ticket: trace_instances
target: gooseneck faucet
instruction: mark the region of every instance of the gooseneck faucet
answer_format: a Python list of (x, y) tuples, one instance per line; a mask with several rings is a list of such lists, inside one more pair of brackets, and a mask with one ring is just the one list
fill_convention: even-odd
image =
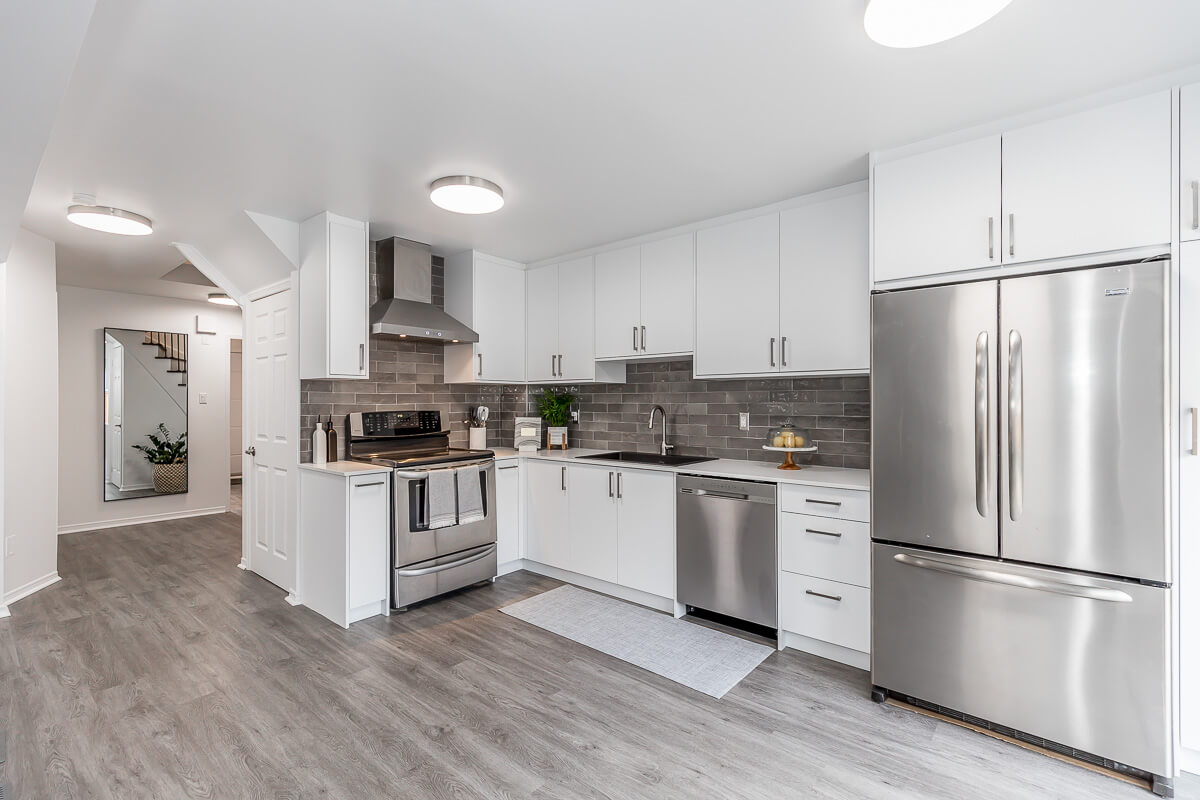
[(669, 450), (675, 447), (667, 442), (667, 424), (666, 413), (664, 409), (661, 405), (655, 405), (651, 410), (648, 423), (648, 429), (653, 429), (656, 412), (661, 415), (662, 423), (662, 436), (660, 450), (660, 455), (666, 456)]

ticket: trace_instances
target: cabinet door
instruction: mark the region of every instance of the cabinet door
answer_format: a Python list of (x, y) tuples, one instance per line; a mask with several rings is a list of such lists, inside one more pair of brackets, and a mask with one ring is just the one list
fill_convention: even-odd
[(558, 289), (558, 376), (559, 380), (590, 381), (595, 378), (595, 335), (594, 278), (593, 259), (589, 257), (559, 264)]
[(780, 276), (779, 303), (781, 372), (838, 372), (870, 369), (870, 299), (868, 273), (868, 237), (867, 194), (861, 193), (781, 212), (780, 223)]
[(520, 548), (520, 466), (517, 459), (498, 463), (496, 469), (497, 563), (501, 565), (514, 561), (521, 557)]
[(595, 338), (597, 358), (625, 357), (638, 354), (640, 350), (641, 300), (640, 278), (642, 248), (635, 246), (596, 255), (595, 260)]
[(661, 597), (675, 598), (675, 482), (673, 473), (634, 470), (621, 472), (618, 486), (617, 583)]
[(368, 294), (368, 262), (365, 227), (360, 223), (328, 218), (328, 324), (329, 370), (332, 375), (359, 376), (367, 375)]
[(779, 214), (770, 214), (699, 231), (696, 236), (696, 332), (695, 373), (702, 375), (717, 375), (778, 372)]
[(529, 460), (526, 464), (527, 491), (525, 557), (533, 561), (569, 570), (570, 554), (570, 544), (568, 538), (568, 503), (566, 465), (560, 462)]
[(874, 233), (874, 281), (879, 282), (999, 265), (1001, 261), (1000, 247), (1001, 199), (1001, 137), (995, 136), (877, 164), (873, 171)]
[(641, 247), (641, 295), (642, 325), (640, 342), (642, 354), (670, 354), (691, 352), (694, 348), (694, 318), (695, 236), (690, 233), (646, 244)]
[(474, 348), (475, 359), (474, 370), (479, 378), (486, 380), (522, 382), (525, 378), (525, 330), (522, 322), (525, 318), (525, 275), (523, 271), (477, 257), (474, 278), (474, 328), (481, 338)]
[(567, 569), (591, 577), (611, 582), (617, 581), (617, 538), (616, 471), (608, 468), (577, 465), (567, 467), (569, 506), (569, 526), (570, 554)]
[(1169, 91), (1040, 123), (1003, 135), (1003, 260), (1007, 264), (1168, 243), (1170, 239), (1171, 104)]
[(388, 543), (390, 506), (389, 477), (386, 473), (350, 477), (347, 579), (347, 608), (351, 610), (388, 599)]
[(526, 329), (527, 345), (526, 374), (529, 381), (547, 381), (556, 377), (558, 348), (558, 293), (559, 271), (556, 265), (526, 272)]
[(1200, 240), (1182, 244), (1180, 259), (1180, 365), (1180, 398), (1181, 404), (1179, 474), (1180, 487), (1180, 572), (1177, 578), (1180, 594), (1180, 613), (1181, 661), (1180, 666), (1181, 744), (1190, 750), (1200, 752), (1200, 493), (1194, 489), (1200, 484), (1200, 432), (1196, 428), (1200, 423), (1200, 366)]
[(1185, 241), (1200, 240), (1200, 84), (1193, 84), (1182, 88), (1180, 99), (1180, 159), (1181, 163), (1180, 186), (1180, 238)]

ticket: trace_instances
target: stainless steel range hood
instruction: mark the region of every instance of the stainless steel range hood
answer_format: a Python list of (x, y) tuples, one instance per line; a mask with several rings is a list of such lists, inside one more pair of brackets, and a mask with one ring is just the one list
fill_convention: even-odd
[(478, 333), (432, 304), (431, 277), (431, 246), (400, 238), (391, 238), (377, 242), (377, 276), (380, 299), (370, 309), (370, 333), (434, 341), (475, 343), (479, 341)]

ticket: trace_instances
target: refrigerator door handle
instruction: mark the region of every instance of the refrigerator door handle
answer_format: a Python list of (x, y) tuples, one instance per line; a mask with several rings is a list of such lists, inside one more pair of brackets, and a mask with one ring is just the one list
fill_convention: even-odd
[(988, 389), (989, 380), (988, 369), (988, 335), (985, 331), (979, 333), (976, 343), (975, 384), (975, 464), (976, 486), (976, 508), (981, 517), (988, 518), (988, 458), (989, 454), (988, 425), (989, 412)]
[(933, 558), (921, 557), (899, 552), (892, 557), (898, 563), (958, 576), (968, 579), (1100, 601), (1125, 603), (1132, 602), (1132, 596), (1116, 589), (1065, 583), (1005, 572), (997, 569), (985, 569), (968, 566)]
[(1023, 346), (1021, 334), (1015, 329), (1010, 331), (1009, 340), (1009, 389), (1008, 404), (1009, 424), (1008, 429), (1009, 481), (1009, 516), (1011, 521), (1015, 522), (1019, 520), (1023, 510)]

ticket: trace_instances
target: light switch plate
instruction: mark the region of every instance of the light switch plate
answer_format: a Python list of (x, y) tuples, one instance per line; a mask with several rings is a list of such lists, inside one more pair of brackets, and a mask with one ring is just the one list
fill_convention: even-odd
[(198, 395), (198, 404), (208, 404), (208, 394), (204, 392), (200, 392)]
[(750, 427), (749, 416), (749, 412), (739, 412), (739, 430), (748, 431)]
[(15, 543), (16, 537), (13, 535), (5, 538), (5, 550), (6, 556), (11, 557), (15, 555)]

